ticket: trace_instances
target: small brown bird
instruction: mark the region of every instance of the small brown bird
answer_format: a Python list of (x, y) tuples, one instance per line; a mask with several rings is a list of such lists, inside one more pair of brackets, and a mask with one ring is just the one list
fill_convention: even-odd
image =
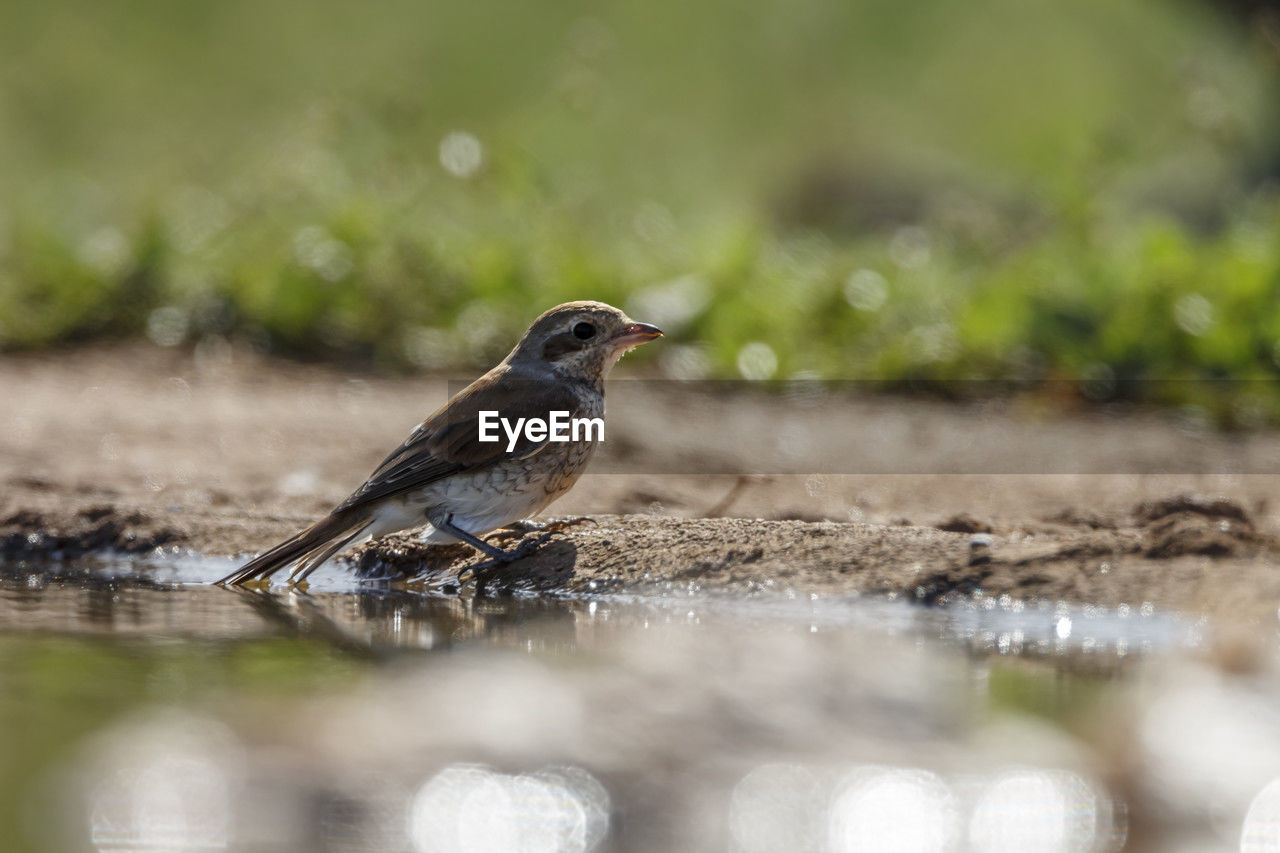
[(504, 427), (494, 430), (492, 415), (482, 433), (481, 413), (496, 412), (511, 425), (519, 418), (551, 420), (553, 412), (567, 412), (569, 418), (602, 418), (604, 413), (604, 378), (623, 353), (662, 334), (656, 327), (632, 321), (622, 311), (601, 302), (583, 301), (561, 304), (538, 317), (506, 359), (456, 395), (418, 426), (353, 494), (320, 521), (248, 562), (217, 583), (239, 585), (255, 579), (266, 579), (285, 567), (295, 566), (290, 580), (301, 582), (327, 560), (360, 537), (370, 538), (425, 525), (421, 541), (438, 544), (465, 542), (500, 564), (525, 556), (533, 539), (507, 552), (478, 537), (535, 514), (571, 488), (582, 473), (604, 431), (574, 430), (567, 441), (526, 429), (513, 436)]

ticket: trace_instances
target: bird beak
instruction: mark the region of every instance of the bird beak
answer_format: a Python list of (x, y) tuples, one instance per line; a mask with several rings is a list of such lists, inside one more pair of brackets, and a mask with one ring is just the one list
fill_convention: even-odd
[(613, 340), (615, 345), (631, 348), (650, 341), (662, 336), (662, 331), (653, 325), (642, 323), (634, 323), (621, 331)]

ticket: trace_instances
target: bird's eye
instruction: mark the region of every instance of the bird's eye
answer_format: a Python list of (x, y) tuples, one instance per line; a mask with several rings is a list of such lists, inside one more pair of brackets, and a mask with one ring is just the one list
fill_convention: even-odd
[(572, 332), (575, 337), (581, 340), (587, 340), (593, 337), (596, 333), (596, 329), (594, 325), (588, 322), (579, 322), (573, 327)]

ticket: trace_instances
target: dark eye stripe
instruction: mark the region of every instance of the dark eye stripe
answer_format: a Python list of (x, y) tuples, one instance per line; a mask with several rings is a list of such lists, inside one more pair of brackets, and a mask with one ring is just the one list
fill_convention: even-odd
[(553, 360), (568, 353), (581, 351), (587, 347), (586, 342), (579, 340), (567, 333), (562, 333), (551, 338), (544, 344), (542, 355), (544, 359)]

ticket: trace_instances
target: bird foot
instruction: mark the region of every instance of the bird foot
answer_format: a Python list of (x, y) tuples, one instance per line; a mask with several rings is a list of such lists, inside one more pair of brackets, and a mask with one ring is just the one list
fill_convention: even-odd
[(515, 548), (499, 552), (501, 556), (497, 556), (465, 567), (458, 572), (457, 579), (461, 583), (468, 575), (476, 581), (476, 593), (482, 594), (489, 581), (511, 563), (531, 555), (554, 536), (557, 530), (548, 530), (533, 538), (523, 540)]

